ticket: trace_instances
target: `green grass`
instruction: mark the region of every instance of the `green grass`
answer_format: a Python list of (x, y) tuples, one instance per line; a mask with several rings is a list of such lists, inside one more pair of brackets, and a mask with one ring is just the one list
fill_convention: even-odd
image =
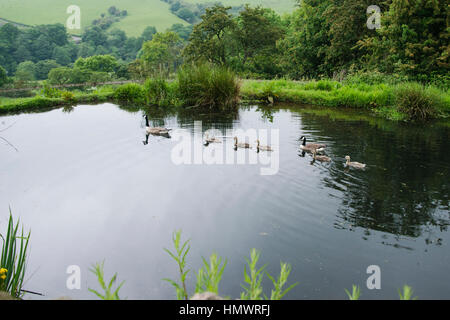
[(328, 80), (301, 82), (282, 80), (263, 81), (251, 80), (245, 80), (241, 88), (241, 95), (244, 99), (264, 101), (273, 100), (277, 102), (284, 102), (343, 108), (348, 107), (369, 110), (379, 115), (392, 120), (421, 120), (433, 118), (448, 117), (450, 113), (450, 96), (448, 91), (444, 91), (432, 86), (425, 86), (415, 83), (401, 83), (394, 85), (389, 85), (382, 83), (377, 84), (355, 83), (344, 83)]
[[(81, 10), (81, 25), (82, 29), (90, 25), (93, 20), (99, 18), (101, 13), (106, 13), (109, 6), (115, 6), (121, 10), (127, 10), (129, 15), (119, 22), (112, 25), (112, 28), (116, 27), (126, 32), (128, 36), (139, 36), (147, 26), (155, 26), (158, 31), (164, 31), (175, 23), (188, 24), (171, 13), (168, 4), (159, 0), (79, 0), (74, 2), (73, 0), (60, 0), (56, 1), (52, 0), (24, 0), (20, 1), (14, 0), (0, 0), (0, 18), (4, 18), (12, 21), (30, 25), (34, 25), (56, 23), (61, 23), (65, 24), (69, 16), (66, 12), (67, 7), (74, 4), (79, 6)], [(73, 34), (81, 34), (80, 30), (67, 30)]]
[[(271, 8), (275, 11), (280, 14), (292, 12), (296, 4), (294, 0), (236, 0), (220, 0), (221, 3), (226, 6), (237, 6), (248, 3), (249, 5), (254, 6), (260, 5), (264, 7)], [(215, 2), (212, 0), (184, 0), (185, 2), (194, 3), (192, 4), (200, 3)]]
[(450, 115), (450, 90), (444, 91), (433, 86), (424, 86), (417, 83), (409, 82), (388, 85), (384, 83), (372, 84), (325, 80), (304, 82), (285, 80), (244, 80), (239, 82), (232, 73), (224, 70), (203, 67), (195, 69), (191, 66), (187, 66), (178, 73), (177, 80), (170, 82), (160, 79), (149, 80), (143, 85), (105, 86), (91, 92), (73, 91), (73, 95), (66, 92), (54, 97), (37, 96), (30, 98), (0, 98), (0, 114), (25, 111), (46, 110), (60, 106), (75, 105), (81, 103), (122, 102), (135, 104), (140, 107), (146, 106), (173, 107), (205, 107), (209, 109), (228, 111), (234, 109), (239, 97), (245, 101), (265, 103), (269, 101), (291, 103), (340, 109), (349, 108), (358, 109), (369, 115), (376, 115), (382, 118), (399, 121), (423, 120), (440, 118), (446, 120)]

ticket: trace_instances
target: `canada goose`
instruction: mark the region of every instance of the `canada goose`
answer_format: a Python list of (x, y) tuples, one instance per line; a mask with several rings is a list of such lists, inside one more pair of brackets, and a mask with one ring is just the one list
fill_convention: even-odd
[(307, 137), (303, 136), (299, 139), (302, 140), (302, 144), (300, 146), (301, 149), (307, 152), (311, 152), (314, 150), (316, 150), (316, 152), (320, 152), (323, 151), (326, 146), (325, 144), (311, 143), (306, 144), (306, 138)]
[(250, 144), (246, 143), (238, 143), (238, 138), (236, 137), (234, 137), (235, 145), (234, 143), (235, 148), (249, 148), (249, 149), (251, 148)]
[(352, 167), (362, 169), (366, 167), (366, 164), (361, 163), (357, 162), (351, 162), (350, 160), (350, 156), (346, 155), (348, 156), (345, 156), (346, 161), (346, 165)]
[(258, 153), (260, 151), (273, 151), (272, 147), (267, 145), (260, 145), (260, 143), (259, 139), (255, 141), (257, 142), (257, 149)]
[(169, 133), (170, 129), (159, 127), (150, 127), (149, 124), (148, 116), (146, 115), (145, 114), (146, 126), (146, 132), (153, 135), (163, 135), (167, 136)]
[(327, 156), (321, 155), (316, 155), (316, 149), (312, 150), (313, 159), (316, 160), (320, 161), (321, 162), (331, 162), (331, 158)]
[(205, 135), (205, 141), (207, 144), (212, 143), (221, 143), (223, 142), (219, 139), (215, 137), (209, 137), (209, 135), (207, 132)]

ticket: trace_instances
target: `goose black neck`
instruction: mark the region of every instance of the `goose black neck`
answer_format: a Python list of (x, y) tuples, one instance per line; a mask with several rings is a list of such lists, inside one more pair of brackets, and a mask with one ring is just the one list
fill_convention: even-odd
[(305, 146), (306, 144), (306, 137), (303, 137), (302, 140), (302, 145)]

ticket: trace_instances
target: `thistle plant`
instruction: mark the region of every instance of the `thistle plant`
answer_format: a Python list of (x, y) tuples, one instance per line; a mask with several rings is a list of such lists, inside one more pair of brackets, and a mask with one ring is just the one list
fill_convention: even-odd
[(359, 300), (360, 294), (360, 287), (355, 285), (352, 285), (352, 293), (350, 293), (346, 288), (345, 291), (349, 298), (349, 300)]
[(190, 249), (189, 242), (190, 240), (185, 241), (182, 245), (181, 240), (181, 229), (173, 233), (172, 237), (172, 241), (176, 252), (172, 252), (166, 248), (164, 249), (177, 263), (179, 271), (181, 284), (180, 284), (170, 279), (165, 278), (164, 280), (170, 283), (176, 289), (177, 299), (180, 300), (188, 300), (188, 295), (186, 287), (186, 277), (190, 270), (186, 270), (186, 257)]
[(89, 269), (92, 273), (96, 275), (97, 280), (101, 287), (104, 292), (104, 295), (90, 288), (88, 290), (96, 295), (103, 300), (120, 300), (119, 291), (124, 283), (123, 280), (118, 287), (113, 291), (113, 286), (117, 279), (117, 273), (113, 276), (109, 282), (107, 287), (104, 278), (104, 260), (101, 264), (97, 263), (90, 269)]
[(12, 214), (10, 209), (10, 213), (6, 235), (5, 237), (0, 234), (0, 237), (2, 241), (2, 248), (0, 264), (0, 291), (8, 292), (12, 296), (16, 298), (21, 298), (24, 293), (22, 289), (26, 270), (26, 264), (28, 244), (30, 236), (30, 232), (26, 235), (24, 235), (24, 231), (22, 226), (20, 235), (18, 234), (19, 228), (19, 221), (14, 225)]

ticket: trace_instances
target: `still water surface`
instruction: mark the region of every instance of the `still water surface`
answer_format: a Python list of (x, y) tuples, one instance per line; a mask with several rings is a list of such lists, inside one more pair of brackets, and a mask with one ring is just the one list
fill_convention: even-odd
[[(58, 109), (43, 113), (0, 116), (0, 129), (14, 125), (0, 134), (16, 147), (17, 151), (2, 142), (0, 147), (0, 229), (4, 230), (9, 206), (32, 233), (26, 289), (44, 293), (47, 299), (62, 296), (92, 299), (96, 297), (86, 289), (99, 287), (88, 270), (92, 263), (104, 260), (107, 278), (117, 271), (120, 280), (126, 280), (120, 295), (129, 299), (174, 299), (174, 291), (162, 278), (177, 278), (177, 268), (162, 248), (171, 248), (171, 232), (181, 228), (185, 238), (190, 238), (192, 247), (187, 265), (196, 271), (200, 266), (202, 257), (215, 252), (229, 260), (219, 291), (225, 296), (239, 297), (245, 261), (252, 247), (261, 250), (261, 263), (267, 263), (270, 274), (278, 273), (280, 261), (288, 262), (294, 267), (289, 280), (300, 284), (285, 297), (289, 299), (346, 299), (344, 289), (356, 284), (362, 286), (361, 297), (368, 299), (397, 299), (397, 288), (409, 283), (419, 298), (450, 298), (449, 202), (450, 128), (446, 124), (406, 125), (366, 117), (352, 112), (336, 114), (328, 110), (314, 111), (298, 107), (281, 107), (273, 110), (255, 107), (242, 107), (236, 115), (227, 119), (201, 115), (150, 115), (152, 124), (194, 131), (194, 120), (203, 120), (203, 130), (214, 127), (225, 133), (225, 129), (279, 129), (280, 140), (274, 146), (279, 152), (279, 173), (262, 177), (259, 165), (174, 165), (170, 155), (177, 142), (172, 139), (150, 136), (146, 145), (141, 111), (120, 108), (109, 103), (96, 106), (79, 106), (71, 110)], [(311, 141), (327, 143), (327, 154), (334, 160), (330, 163), (311, 162), (310, 155), (299, 152), (299, 138), (303, 135)], [(80, 265), (82, 280), (81, 290), (68, 290), (66, 268), (71, 265)], [(370, 264), (381, 267), (381, 290), (368, 290), (366, 269)], [(368, 164), (365, 171), (344, 168), (344, 158), (349, 153), (353, 160)], [(188, 287), (194, 289), (195, 277), (191, 272)], [(270, 284), (265, 282), (266, 293), (270, 294)]]

